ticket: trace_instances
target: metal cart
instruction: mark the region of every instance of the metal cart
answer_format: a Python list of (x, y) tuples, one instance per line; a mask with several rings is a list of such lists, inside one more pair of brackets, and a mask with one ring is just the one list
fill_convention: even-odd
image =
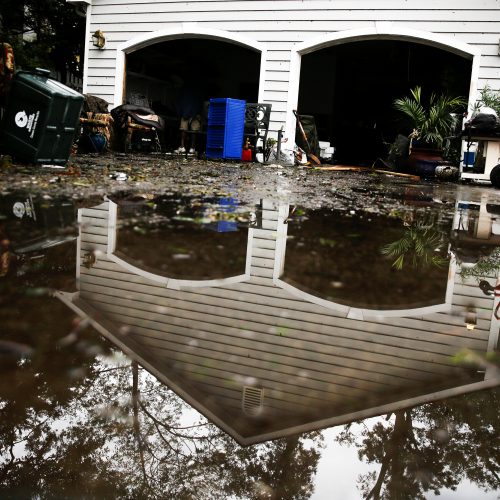
[[(500, 188), (500, 134), (487, 136), (480, 132), (469, 131), (464, 137), (466, 145), (464, 149), (464, 159), (460, 169), (460, 180), (466, 180), (482, 183), (490, 183), (496, 188)], [(476, 150), (474, 154), (470, 152), (471, 146), (476, 143)]]

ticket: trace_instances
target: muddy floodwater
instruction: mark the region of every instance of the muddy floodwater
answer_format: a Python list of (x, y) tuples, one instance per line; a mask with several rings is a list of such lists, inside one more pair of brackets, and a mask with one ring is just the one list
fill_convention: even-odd
[(500, 494), (500, 368), (499, 343), (500, 193), (491, 188), (344, 172), (322, 172), (292, 167), (184, 162), (166, 164), (144, 157), (74, 161), (70, 169), (7, 168), (0, 183), (0, 498), (292, 499), (427, 498), (460, 499), (498, 499)]

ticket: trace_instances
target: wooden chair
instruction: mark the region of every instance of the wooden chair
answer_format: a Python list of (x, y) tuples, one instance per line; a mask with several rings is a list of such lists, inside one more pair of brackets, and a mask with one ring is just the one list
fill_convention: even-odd
[(244, 140), (248, 138), (252, 147), (252, 152), (253, 160), (256, 161), (256, 154), (259, 140), (262, 140), (262, 148), (265, 152), (270, 119), (272, 105), (265, 103), (246, 103), (245, 117)]
[(158, 131), (163, 131), (164, 127), (163, 119), (159, 116), (151, 109), (129, 104), (118, 106), (111, 111), (115, 126), (115, 130), (117, 134), (117, 145), (119, 149), (125, 152), (135, 151), (146, 152), (161, 152), (161, 146)]
[(135, 151), (146, 152), (161, 152), (161, 143), (158, 134), (157, 129), (153, 127), (137, 123), (129, 116), (127, 119), (125, 142), (125, 152), (131, 152)]

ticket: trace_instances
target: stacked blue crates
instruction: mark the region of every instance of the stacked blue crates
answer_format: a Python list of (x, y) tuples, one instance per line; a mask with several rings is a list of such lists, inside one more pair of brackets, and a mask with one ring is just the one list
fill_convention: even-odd
[(212, 98), (210, 102), (208, 117), (207, 137), (206, 158), (231, 159), (236, 159), (241, 160), (242, 154), (245, 117), (246, 101), (229, 98)]

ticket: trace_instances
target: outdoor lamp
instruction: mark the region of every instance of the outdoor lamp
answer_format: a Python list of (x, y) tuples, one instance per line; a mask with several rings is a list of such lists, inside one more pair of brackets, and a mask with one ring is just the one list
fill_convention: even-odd
[(468, 309), (465, 314), (465, 322), (467, 330), (472, 330), (476, 327), (477, 321), (477, 315), (474, 309)]
[(83, 255), (83, 264), (87, 269), (91, 269), (95, 264), (97, 260), (96, 256), (94, 252), (88, 252)]
[(100, 49), (103, 49), (105, 45), (106, 40), (104, 34), (101, 30), (97, 30), (92, 36), (92, 40), (93, 46), (94, 46)]

